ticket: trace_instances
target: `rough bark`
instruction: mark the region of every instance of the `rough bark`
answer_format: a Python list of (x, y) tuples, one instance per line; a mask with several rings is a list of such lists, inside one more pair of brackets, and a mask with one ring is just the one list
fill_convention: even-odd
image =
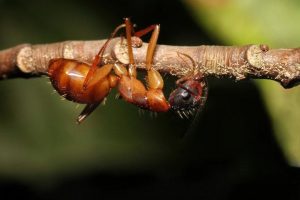
[[(181, 46), (157, 45), (153, 61), (153, 66), (161, 72), (168, 73), (180, 77), (187, 75), (192, 72), (202, 72), (205, 76), (224, 77), (229, 77), (238, 80), (242, 80), (248, 78), (268, 79), (277, 81), (281, 83), (283, 87), (290, 88), (300, 83), (300, 48), (288, 49), (269, 49), (267, 45), (226, 46)], [(104, 39), (99, 41), (68, 41), (49, 44), (32, 45), (28, 44), (24, 44), (4, 50), (0, 51), (0, 75), (1, 79), (16, 77), (34, 77), (43, 74), (47, 71), (49, 61), (54, 58), (68, 58), (90, 63), (105, 41)], [(128, 61), (126, 42), (122, 41), (118, 38), (114, 38), (106, 49), (103, 61), (105, 63), (112, 63), (118, 61), (126, 64)], [(138, 67), (144, 69), (147, 46), (145, 42), (141, 48), (134, 48), (134, 57)], [(196, 65), (195, 70), (189, 57), (179, 56), (180, 52), (190, 56), (195, 61)]]

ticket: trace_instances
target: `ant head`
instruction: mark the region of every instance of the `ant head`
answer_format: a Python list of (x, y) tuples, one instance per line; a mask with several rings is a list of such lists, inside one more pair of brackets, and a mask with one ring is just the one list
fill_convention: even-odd
[(195, 111), (199, 108), (204, 105), (207, 95), (207, 85), (205, 81), (201, 79), (201, 81), (193, 79), (189, 79), (179, 85), (170, 95), (169, 100), (171, 107), (172, 110), (176, 112), (181, 116), (187, 116)]

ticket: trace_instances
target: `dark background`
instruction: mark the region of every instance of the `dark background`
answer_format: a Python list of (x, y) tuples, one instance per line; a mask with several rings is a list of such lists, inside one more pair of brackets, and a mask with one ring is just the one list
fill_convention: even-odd
[[(0, 183), (1, 199), (23, 198), (36, 199), (152, 199), (156, 198), (189, 199), (300, 199), (300, 169), (288, 166), (275, 139), (269, 118), (256, 87), (250, 80), (237, 83), (232, 80), (209, 78), (209, 94), (206, 106), (196, 119), (180, 120), (174, 113), (160, 114), (154, 120), (147, 113), (138, 117), (137, 108), (110, 97), (108, 104), (92, 115), (85, 125), (78, 126), (72, 121), (80, 110), (75, 110), (71, 102), (61, 103), (58, 96), (50, 96), (51, 86), (42, 86), (47, 79), (35, 80), (16, 80), (2, 81), (0, 85), (1, 95), (0, 103), (2, 148), (8, 145), (7, 152), (2, 152), (0, 159), (0, 169)], [(156, 23), (161, 23), (160, 44), (180, 45), (222, 44), (197, 24), (183, 2), (154, 0), (150, 1), (119, 1), (105, 0), (97, 2), (89, 0), (85, 1), (17, 1), (1, 1), (0, 3), (1, 26), (0, 45), (2, 49), (22, 43), (48, 43), (67, 40), (89, 40), (106, 38), (114, 27), (122, 22), (122, 18), (128, 16), (141, 28)], [(78, 136), (76, 145), (86, 145), (72, 147), (71, 153), (56, 158), (56, 154), (62, 155), (67, 147), (63, 142), (71, 139)], [(41, 158), (45, 158), (45, 165), (37, 166), (30, 155), (40, 153)], [(167, 87), (173, 88), (174, 78), (166, 76)], [(102, 153), (104, 147), (93, 140), (108, 142), (106, 152)], [(18, 155), (17, 159), (25, 162), (14, 162), (10, 155)], [(64, 163), (62, 168), (50, 168), (57, 163)], [(128, 143), (133, 144), (131, 151), (125, 149)], [(92, 147), (91, 151), (85, 152), (81, 149)], [(18, 149), (21, 151), (15, 154), (10, 152)], [(77, 162), (69, 160), (71, 154)], [(19, 147), (25, 142), (24, 148)], [(70, 109), (64, 110), (65, 105)]]

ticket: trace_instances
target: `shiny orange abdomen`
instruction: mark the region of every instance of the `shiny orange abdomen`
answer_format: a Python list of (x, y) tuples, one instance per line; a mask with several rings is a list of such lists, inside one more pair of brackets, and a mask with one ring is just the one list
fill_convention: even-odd
[(59, 58), (57, 59), (52, 59), (49, 64), (48, 70), (48, 74), (51, 82), (56, 91), (61, 95), (67, 99), (78, 103), (89, 104), (101, 102), (108, 94), (110, 92), (111, 86), (110, 80), (108, 75), (109, 71), (105, 72), (104, 76), (99, 77), (95, 76), (99, 73), (96, 72), (94, 76), (91, 80), (86, 89), (83, 89), (83, 83), (88, 72), (91, 67), (87, 64), (76, 60)]

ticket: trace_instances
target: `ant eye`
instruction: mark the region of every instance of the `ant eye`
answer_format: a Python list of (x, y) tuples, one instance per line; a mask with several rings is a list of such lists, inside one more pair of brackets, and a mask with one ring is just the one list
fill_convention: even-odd
[(184, 90), (184, 92), (182, 92), (182, 99), (186, 101), (190, 99), (191, 95), (188, 91)]

